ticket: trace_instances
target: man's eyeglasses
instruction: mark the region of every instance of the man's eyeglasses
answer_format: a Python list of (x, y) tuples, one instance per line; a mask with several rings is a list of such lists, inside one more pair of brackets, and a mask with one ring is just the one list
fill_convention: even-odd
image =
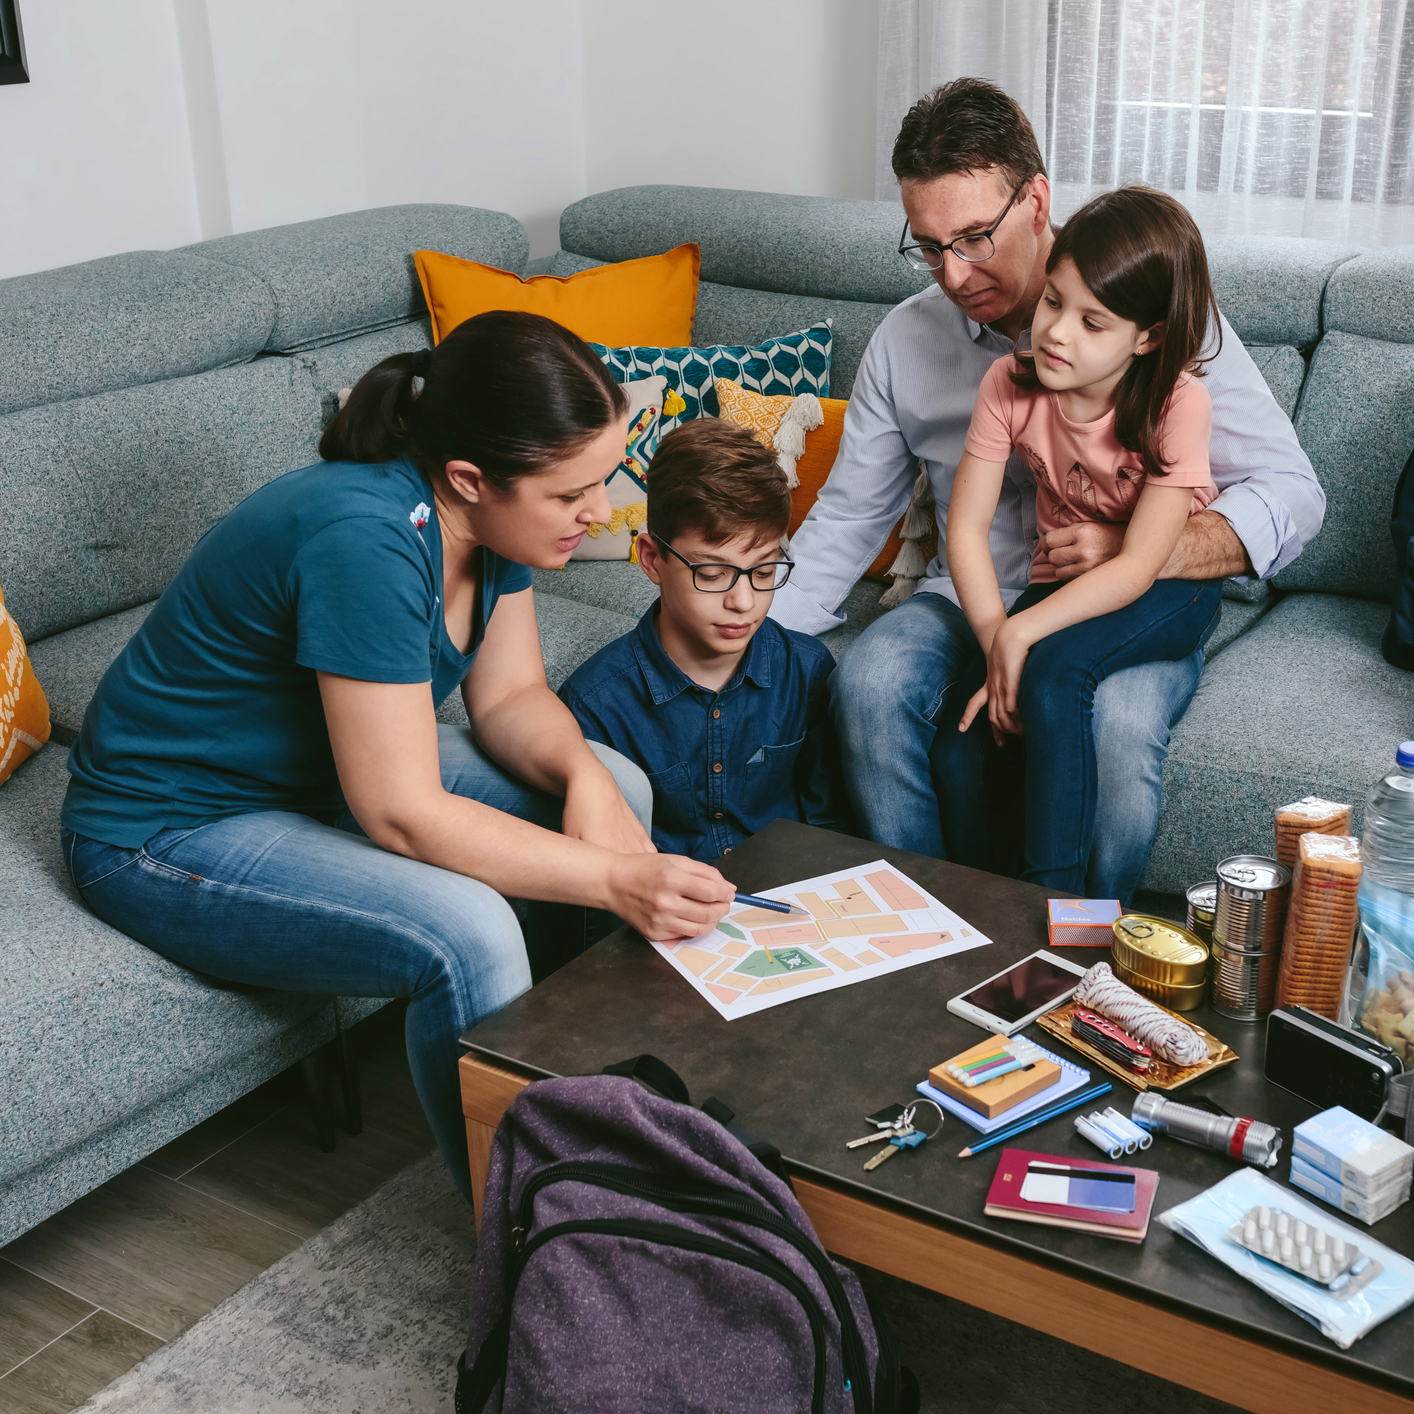
[(963, 236), (942, 247), (935, 243), (906, 244), (910, 231), (907, 220), (900, 239), (899, 252), (913, 269), (920, 271), (933, 272), (942, 268), (948, 250), (967, 263), (979, 263), (990, 259), (995, 253), (993, 236), (1011, 210), (1018, 195), (1031, 179), (1027, 178), (1015, 188), (1002, 212), (988, 230)]
[(773, 561), (746, 568), (723, 564), (695, 563), (688, 560), (659, 535), (649, 532), (655, 542), (663, 549), (689, 567), (692, 572), (694, 588), (705, 593), (726, 593), (733, 589), (742, 576), (748, 576), (752, 589), (762, 592), (778, 589), (786, 583), (794, 564), (789, 560)]

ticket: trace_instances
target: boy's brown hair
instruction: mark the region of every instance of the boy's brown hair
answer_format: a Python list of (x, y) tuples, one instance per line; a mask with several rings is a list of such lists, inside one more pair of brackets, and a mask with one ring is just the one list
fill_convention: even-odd
[(774, 453), (746, 429), (722, 419), (706, 417), (685, 422), (663, 438), (648, 468), (647, 523), (649, 532), (669, 542), (686, 530), (697, 530), (709, 544), (720, 545), (743, 534), (755, 532), (759, 540), (785, 535), (791, 515), (791, 498), (786, 476)]

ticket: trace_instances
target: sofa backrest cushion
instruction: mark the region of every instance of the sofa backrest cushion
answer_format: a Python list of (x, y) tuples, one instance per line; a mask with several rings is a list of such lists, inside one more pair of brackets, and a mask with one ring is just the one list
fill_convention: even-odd
[(1218, 236), (1205, 238), (1211, 276), (1221, 311), (1246, 344), (1312, 346), (1321, 336), (1323, 295), (1334, 271), (1361, 253), (1359, 246), (1295, 237), (1249, 236)]
[(564, 250), (603, 261), (618, 261), (661, 252), (686, 241), (697, 241), (702, 251), (701, 279), (754, 290), (892, 305), (927, 287), (931, 277), (912, 270), (896, 253), (904, 215), (900, 204), (669, 185), (651, 185), (616, 189), (590, 196), (566, 208), (560, 219), (560, 241)]
[(1414, 343), (1414, 245), (1407, 244), (1369, 251), (1343, 265), (1331, 275), (1325, 303), (1325, 324), (1328, 329), (1399, 343)]
[(320, 406), (307, 369), (296, 359), (264, 359), (238, 367), (26, 410), (0, 418), (0, 477), (5, 487), (5, 515), (0, 518), (0, 575), (9, 608), (30, 641), (158, 597), (202, 534), (245, 496), (274, 477), (317, 460)]
[(518, 221), (504, 213), (457, 205), (413, 204), (372, 209), (215, 239), (184, 248), (191, 254), (249, 271), (272, 288), (276, 306), (274, 326), (265, 347), (274, 352), (292, 352), (415, 319), (427, 313), (413, 261), (413, 251), (424, 247), (520, 273), (528, 257), (528, 237)]
[(1388, 528), (1396, 480), (1414, 448), (1414, 343), (1398, 344), (1338, 331), (1327, 332), (1314, 352), (1295, 421), (1297, 434), (1311, 461), (1327, 499), (1323, 529), (1298, 558), (1275, 578), (1279, 588), (1319, 590), (1387, 601), (1393, 594), (1396, 570)]
[(0, 414), (188, 375), (249, 360), (265, 347), (275, 323), (274, 297), (266, 283), (248, 271), (181, 252), (138, 251), (0, 281)]
[(1297, 348), (1290, 345), (1271, 346), (1252, 344), (1247, 346), (1249, 353), (1281, 409), (1289, 419), (1293, 417), (1306, 372), (1306, 364)]

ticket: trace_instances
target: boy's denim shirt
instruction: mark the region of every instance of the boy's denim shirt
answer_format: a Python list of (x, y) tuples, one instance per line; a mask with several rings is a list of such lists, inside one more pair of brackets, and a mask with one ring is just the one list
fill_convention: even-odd
[(831, 828), (850, 828), (828, 709), (829, 679), (835, 665), (829, 650), (813, 638), (765, 620), (754, 635), (733, 678), (717, 693), (695, 684), (671, 661), (657, 635), (655, 603), (631, 632), (602, 648), (573, 673), (559, 691), (588, 738), (609, 746), (640, 766), (653, 788), (653, 841), (660, 850), (711, 861), (780, 817)]

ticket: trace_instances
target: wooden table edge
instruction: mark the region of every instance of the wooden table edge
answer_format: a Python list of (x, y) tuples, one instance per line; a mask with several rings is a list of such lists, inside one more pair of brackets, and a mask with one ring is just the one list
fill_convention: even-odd
[[(1256, 1414), (1292, 1414), (1296, 1411), (1359, 1407), (1361, 1414), (1414, 1414), (1414, 1401), (1390, 1390), (1107, 1287), (1074, 1276), (863, 1199), (812, 1178), (794, 1176), (796, 1194), (827, 1251), (971, 1305)], [(477, 1229), (481, 1223), (486, 1175), (494, 1133), (506, 1108), (531, 1079), (469, 1052), (460, 1059), (459, 1068)]]

